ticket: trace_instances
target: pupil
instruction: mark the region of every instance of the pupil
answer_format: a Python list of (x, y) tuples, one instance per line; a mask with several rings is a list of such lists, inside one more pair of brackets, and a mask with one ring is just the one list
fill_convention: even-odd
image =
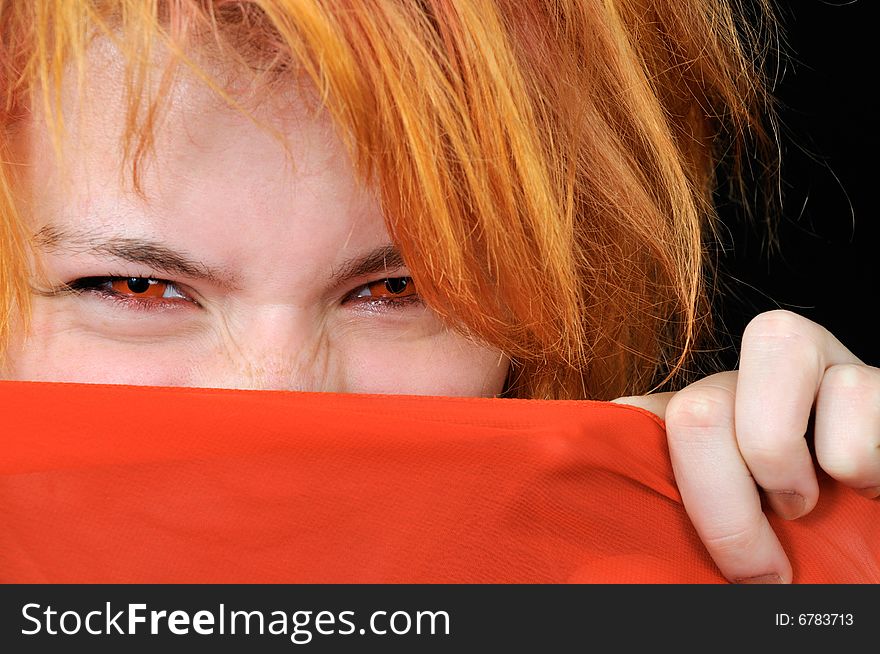
[(145, 278), (129, 278), (127, 284), (130, 291), (134, 293), (143, 293), (147, 291), (150, 284), (150, 280)]
[(399, 294), (403, 292), (406, 288), (407, 284), (407, 278), (394, 278), (392, 279), (386, 279), (385, 284), (386, 290), (390, 293), (395, 294)]

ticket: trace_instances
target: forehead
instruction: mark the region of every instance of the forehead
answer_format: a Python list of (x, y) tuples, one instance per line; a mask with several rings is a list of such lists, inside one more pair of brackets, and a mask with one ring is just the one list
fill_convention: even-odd
[[(188, 239), (188, 249), (213, 247), (218, 257), (234, 256), (247, 248), (242, 239), (244, 229), (253, 248), (279, 249), (279, 243), (302, 243), (306, 238), (317, 247), (342, 249), (353, 235), (352, 246), (388, 241), (376, 195), (358, 181), (346, 149), (328, 112), (317, 109), (310, 88), (292, 79), (286, 86), (275, 85), (272, 93), (257, 92), (239, 70), (222, 70), (215, 62), (204, 65), (204, 71), (223, 83), (225, 97), (184, 64), (177, 68), (152, 124), (153, 147), (137, 162), (143, 193), (135, 193), (132, 183), (132, 158), (124, 158), (125, 136), (134, 128), (127, 118), (129, 109), (123, 66), (111, 43), (97, 42), (89, 52), (85, 77), (80, 84), (73, 69), (63, 80), (61, 96), (64, 124), (59, 161), (52, 137), (50, 116), (40, 106), (34, 111), (20, 138), (30, 190), (35, 231), (56, 224), (98, 229), (108, 233), (135, 232), (138, 237)], [(162, 92), (161, 76), (166, 61), (158, 59), (153, 66), (151, 83), (145, 86), (139, 119), (146, 118), (150, 98)], [(135, 128), (132, 152), (136, 153), (139, 133)]]
[[(87, 152), (104, 162), (130, 145), (133, 154), (162, 154), (170, 150), (177, 157), (187, 147), (207, 153), (223, 149), (224, 143), (248, 142), (261, 149), (271, 140), (312, 165), (314, 156), (303, 158), (303, 153), (325, 152), (328, 158), (338, 155), (341, 144), (329, 114), (320, 107), (315, 90), (304, 76), (291, 73), (283, 78), (266, 79), (230, 60), (224, 62), (215, 54), (188, 51), (185, 59), (170, 56), (158, 46), (153, 51), (150, 62), (142, 68), (132, 65), (106, 36), (92, 41), (80, 66), (68, 64), (57, 92), (40, 88), (25, 127), (33, 147), (54, 136), (54, 129), (63, 125), (60, 154)], [(156, 148), (141, 148), (147, 142)]]
[(315, 89), (304, 76), (292, 73), (284, 78), (263, 79), (231, 62), (221, 62), (215, 54), (186, 53), (198, 70), (181, 61), (174, 62), (159, 48), (144, 71), (143, 82), (133, 79), (119, 50), (105, 37), (96, 38), (87, 51), (81, 77), (75, 65), (69, 65), (62, 78), (56, 104), (52, 90), (46, 100), (38, 89), (30, 114), (16, 129), (13, 146), (30, 168), (63, 171), (81, 188), (86, 183), (99, 186), (116, 180), (135, 166), (147, 176), (204, 179), (208, 172), (243, 179), (235, 173), (243, 167), (261, 166), (265, 182), (293, 173), (302, 178), (318, 175), (327, 168), (351, 174), (349, 154), (329, 113), (320, 106)]

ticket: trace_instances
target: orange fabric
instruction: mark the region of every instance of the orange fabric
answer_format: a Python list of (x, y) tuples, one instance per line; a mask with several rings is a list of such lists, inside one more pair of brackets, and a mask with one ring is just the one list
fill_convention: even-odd
[[(644, 411), (611, 403), (328, 394), (15, 382), (0, 382), (0, 517), (0, 582), (37, 582), (711, 582), (723, 581), (690, 525), (674, 485), (661, 421)], [(792, 559), (797, 582), (880, 582), (880, 503), (867, 501), (852, 491), (824, 479), (819, 507), (808, 517), (794, 522), (771, 519)]]

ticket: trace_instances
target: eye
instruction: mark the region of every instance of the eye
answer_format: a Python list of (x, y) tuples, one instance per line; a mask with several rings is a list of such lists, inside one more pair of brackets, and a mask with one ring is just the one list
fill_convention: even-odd
[(410, 277), (398, 277), (380, 280), (364, 285), (355, 297), (407, 297), (415, 294), (415, 286)]
[(355, 290), (351, 297), (355, 300), (372, 305), (376, 305), (397, 308), (412, 304), (420, 303), (421, 300), (416, 291), (415, 285), (411, 277), (397, 277), (378, 280), (364, 285)]
[(158, 279), (134, 277), (135, 278), (113, 279), (106, 282), (109, 286), (109, 290), (120, 295), (126, 295), (139, 298), (161, 298), (186, 297), (177, 291), (175, 286), (170, 282)]
[(111, 300), (117, 301), (136, 308), (163, 308), (177, 304), (181, 301), (194, 302), (192, 298), (180, 290), (176, 284), (170, 281), (156, 278), (138, 277), (106, 276), (102, 277), (88, 277), (78, 279), (68, 285), (70, 290), (80, 293), (94, 293)]

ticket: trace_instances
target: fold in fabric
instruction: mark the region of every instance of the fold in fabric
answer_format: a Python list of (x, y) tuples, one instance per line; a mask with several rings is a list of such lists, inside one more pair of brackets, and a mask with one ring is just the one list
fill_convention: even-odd
[[(662, 421), (638, 408), (599, 402), (363, 395), (0, 381), (0, 520), (0, 581), (7, 583), (710, 583), (724, 582), (687, 519), (673, 480)], [(875, 583), (880, 581), (880, 505), (824, 477), (819, 505), (808, 517), (791, 522), (769, 517), (794, 565), (795, 581), (813, 583)]]

